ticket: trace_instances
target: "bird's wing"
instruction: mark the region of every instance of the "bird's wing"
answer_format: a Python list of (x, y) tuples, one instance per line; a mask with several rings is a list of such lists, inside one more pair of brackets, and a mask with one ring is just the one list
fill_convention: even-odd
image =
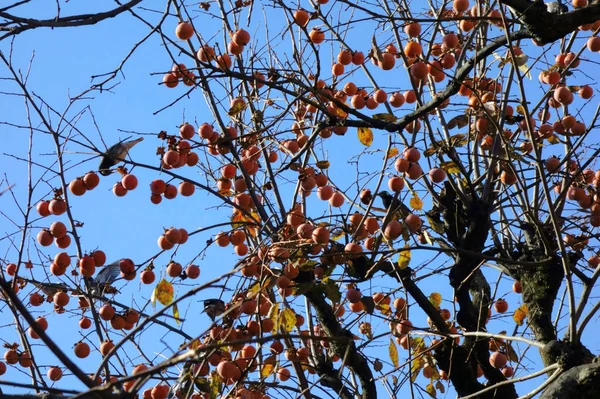
[(98, 274), (94, 280), (99, 284), (105, 284), (114, 282), (119, 275), (120, 271), (120, 267), (119, 266), (120, 260), (115, 262), (104, 267)]

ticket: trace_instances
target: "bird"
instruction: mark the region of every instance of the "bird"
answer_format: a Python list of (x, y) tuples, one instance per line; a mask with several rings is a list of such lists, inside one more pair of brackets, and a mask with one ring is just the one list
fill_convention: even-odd
[[(96, 277), (90, 277), (86, 279), (89, 284), (90, 289), (89, 294), (93, 297), (102, 297), (107, 290), (107, 289), (117, 278), (120, 274), (120, 259), (102, 268)], [(87, 296), (78, 289), (71, 295), (87, 302)]]
[(120, 259), (102, 268), (95, 278), (93, 277), (87, 278), (90, 284), (91, 290), (90, 294), (97, 296), (101, 296), (103, 293), (106, 287), (114, 282), (120, 274)]
[(49, 298), (51, 298), (58, 292), (65, 292), (70, 290), (68, 286), (62, 283), (53, 283), (37, 282), (31, 281), (41, 292)]
[(102, 157), (99, 167), (99, 173), (104, 176), (107, 176), (111, 174), (110, 168), (126, 158), (125, 157), (128, 155), (129, 150), (139, 142), (143, 141), (143, 136), (134, 140), (126, 141), (121, 141), (109, 147)]
[(204, 307), (203, 312), (205, 312), (214, 323), (216, 317), (217, 317), (224, 313), (225, 309), (225, 304), (223, 300), (217, 299), (205, 299), (204, 302)]
[(563, 1), (556, 1), (558, 2), (553, 2), (545, 3), (547, 11), (550, 13), (555, 14), (560, 14), (567, 13), (568, 11), (568, 7), (561, 2)]
[(396, 212), (400, 213), (400, 216), (404, 217), (411, 213), (409, 208), (405, 205), (398, 199), (393, 196), (387, 191), (384, 190), (377, 193), (377, 196), (381, 197), (383, 204), (386, 209), (390, 209), (392, 206), (392, 212)]

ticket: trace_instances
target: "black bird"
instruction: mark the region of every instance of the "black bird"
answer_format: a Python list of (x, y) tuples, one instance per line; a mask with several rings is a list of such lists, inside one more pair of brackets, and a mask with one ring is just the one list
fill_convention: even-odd
[(214, 323), (216, 317), (217, 317), (224, 313), (225, 309), (225, 304), (223, 300), (217, 299), (208, 299), (204, 301), (204, 308), (203, 312), (205, 312)]
[(143, 137), (134, 140), (128, 141), (121, 141), (107, 149), (106, 153), (102, 157), (99, 167), (99, 173), (103, 175), (103, 176), (107, 176), (111, 174), (110, 168), (125, 159), (130, 149), (139, 142), (143, 141)]
[(377, 193), (377, 196), (381, 197), (384, 207), (389, 210), (392, 206), (392, 212), (396, 212), (400, 213), (400, 216), (404, 217), (411, 213), (409, 208), (405, 205), (398, 199), (393, 196), (388, 192), (384, 190)]

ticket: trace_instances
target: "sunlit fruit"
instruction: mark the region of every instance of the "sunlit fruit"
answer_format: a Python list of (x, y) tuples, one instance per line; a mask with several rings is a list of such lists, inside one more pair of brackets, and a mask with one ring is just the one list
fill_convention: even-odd
[(515, 281), (513, 284), (512, 288), (515, 293), (521, 293), (522, 291), (522, 285), (520, 281)]
[(441, 168), (431, 168), (428, 174), (430, 179), (433, 183), (439, 183), (443, 182), (446, 178), (447, 174), (445, 170)]
[(84, 194), (87, 190), (87, 189), (82, 178), (76, 178), (69, 183), (69, 190), (72, 194), (76, 196), (80, 196)]
[(498, 299), (494, 304), (494, 309), (499, 313), (505, 313), (508, 309), (508, 304), (506, 300), (502, 299)]
[(52, 381), (58, 381), (62, 378), (63, 374), (61, 368), (57, 366), (53, 366), (48, 369), (47, 373), (47, 377)]
[(315, 27), (310, 31), (309, 36), (310, 41), (315, 44), (319, 44), (323, 42), (325, 38), (325, 36), (324, 32), (320, 30), (321, 29)]
[(90, 352), (90, 348), (88, 344), (80, 341), (75, 345), (74, 350), (75, 355), (79, 358), (85, 358), (89, 356)]
[(492, 366), (496, 368), (503, 368), (507, 363), (507, 357), (504, 353), (500, 352), (494, 352), (489, 356), (489, 361)]
[(188, 40), (192, 37), (194, 33), (194, 29), (192, 25), (190, 23), (186, 22), (181, 22), (177, 25), (176, 30), (176, 36), (181, 40)]
[(166, 270), (168, 276), (173, 278), (178, 277), (181, 275), (183, 269), (181, 264), (176, 262), (170, 262)]
[(18, 363), (19, 356), (17, 351), (13, 349), (8, 349), (4, 354), (4, 359), (7, 364), (14, 365), (14, 364)]
[(65, 236), (67, 232), (67, 228), (66, 227), (62, 222), (58, 221), (51, 224), (49, 231), (54, 238), (61, 238)]
[(200, 275), (200, 270), (199, 266), (192, 264), (191, 264), (187, 266), (185, 272), (188, 278), (195, 279), (199, 277)]
[(149, 269), (142, 271), (140, 274), (140, 280), (141, 280), (143, 284), (152, 284), (155, 280), (155, 273), (151, 270), (147, 270)]
[(302, 27), (304, 27), (308, 24), (309, 18), (309, 13), (302, 9), (299, 9), (294, 12), (293, 16), (295, 23)]
[(49, 201), (41, 200), (43, 201), (38, 202), (36, 206), (36, 209), (39, 215), (43, 217), (47, 217), (51, 214), (49, 208)]
[(398, 176), (392, 176), (388, 181), (388, 186), (391, 191), (396, 192), (400, 192), (404, 187), (405, 183), (403, 178)]
[(121, 183), (123, 187), (127, 190), (134, 190), (138, 185), (138, 180), (136, 176), (131, 174), (127, 174), (122, 177)]
[(417, 215), (413, 214), (408, 214), (405, 219), (405, 222), (408, 228), (411, 233), (415, 233), (420, 229), (422, 225), (422, 222), (421, 218)]
[(80, 328), (85, 329), (87, 329), (91, 327), (92, 323), (90, 319), (86, 317), (82, 317), (79, 322), (79, 324)]
[(109, 321), (113, 318), (115, 314), (115, 310), (113, 306), (110, 304), (105, 304), (98, 310), (98, 314), (102, 320)]
[(54, 199), (50, 201), (49, 205), (49, 209), (50, 213), (57, 216), (63, 214), (66, 210), (66, 203), (64, 200), (60, 199)]
[(404, 46), (404, 51), (407, 57), (411, 58), (419, 56), (422, 52), (422, 47), (420, 43), (414, 41), (410, 41)]
[(395, 220), (392, 220), (385, 226), (384, 231), (384, 237), (389, 240), (394, 240), (398, 238), (402, 233), (403, 229), (402, 225), (399, 221)]
[(344, 197), (340, 192), (336, 191), (330, 196), (329, 200), (329, 204), (333, 207), (341, 207), (344, 203)]

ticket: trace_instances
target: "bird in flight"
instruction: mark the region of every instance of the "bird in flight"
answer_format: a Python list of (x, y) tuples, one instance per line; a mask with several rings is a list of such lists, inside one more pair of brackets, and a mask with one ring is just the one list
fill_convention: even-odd
[(103, 175), (103, 176), (107, 176), (111, 174), (110, 168), (126, 158), (130, 149), (139, 142), (143, 141), (143, 137), (134, 140), (126, 141), (121, 141), (108, 148), (106, 152), (102, 157), (99, 167), (99, 173)]

